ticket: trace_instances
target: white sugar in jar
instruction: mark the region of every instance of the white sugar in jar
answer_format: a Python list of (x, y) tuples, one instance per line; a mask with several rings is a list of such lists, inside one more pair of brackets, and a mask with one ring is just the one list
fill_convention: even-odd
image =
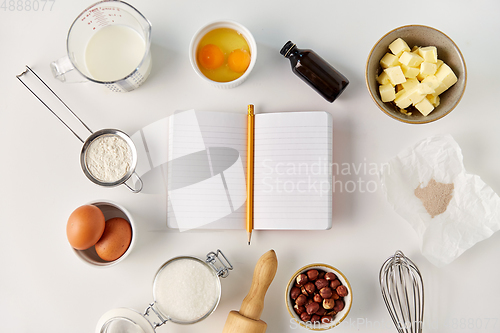
[(119, 308), (108, 311), (98, 321), (95, 332), (100, 333), (155, 333), (155, 329), (169, 321), (179, 324), (193, 324), (206, 318), (215, 311), (219, 303), (221, 295), (221, 287), (220, 278), (226, 278), (233, 267), (221, 251), (210, 252), (205, 259), (189, 256), (175, 257), (164, 263), (156, 273), (153, 284), (153, 292), (154, 300), (143, 313), (127, 308)]
[(188, 257), (180, 257), (166, 264), (158, 272), (154, 284), (154, 297), (159, 310), (170, 317), (172, 321), (179, 322), (195, 322), (211, 313), (216, 306), (219, 300), (220, 290), (220, 282), (215, 271), (204, 262), (196, 258)]

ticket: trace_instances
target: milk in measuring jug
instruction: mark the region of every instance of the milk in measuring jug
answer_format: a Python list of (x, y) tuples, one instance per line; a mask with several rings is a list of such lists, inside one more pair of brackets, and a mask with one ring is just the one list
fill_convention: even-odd
[(92, 78), (96, 80), (106, 82), (119, 80), (130, 74), (137, 68), (144, 56), (146, 44), (144, 40), (136, 31), (129, 27), (121, 25), (110, 25), (99, 30), (89, 41), (86, 47), (85, 56), (85, 64)]

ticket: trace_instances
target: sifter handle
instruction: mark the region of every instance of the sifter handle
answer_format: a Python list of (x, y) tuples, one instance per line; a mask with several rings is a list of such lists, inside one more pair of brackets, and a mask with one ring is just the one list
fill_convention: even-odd
[(92, 134), (94, 133), (92, 131), (69, 107), (40, 77), (26, 64), (26, 70), (20, 74), (16, 76), (23, 85), (43, 104), (60, 122), (64, 124), (67, 129), (69, 130), (83, 143), (86, 141), (81, 137), (59, 116), (53, 111), (51, 107), (47, 104), (27, 85), (21, 78), (29, 72), (33, 74), (60, 102), (60, 103), (64, 105), (69, 112)]
[(271, 250), (261, 256), (256, 265), (253, 276), (252, 284), (249, 292), (243, 301), (239, 313), (244, 317), (255, 320), (259, 320), (261, 316), (264, 306), (264, 301), (265, 295), (269, 287), (273, 280), (277, 270), (278, 264), (276, 254), (274, 250)]
[(141, 178), (139, 177), (135, 171), (134, 171), (132, 175), (135, 175), (139, 184), (138, 188), (132, 188), (132, 187), (125, 183), (123, 183), (130, 191), (134, 193), (138, 193), (142, 190), (143, 186), (143, 182)]

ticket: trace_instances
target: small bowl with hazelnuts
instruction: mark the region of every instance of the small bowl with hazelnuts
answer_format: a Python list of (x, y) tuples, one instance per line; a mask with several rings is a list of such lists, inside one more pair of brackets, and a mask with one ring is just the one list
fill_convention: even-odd
[(350, 310), (352, 302), (352, 291), (349, 282), (345, 276), (336, 268), (326, 264), (310, 264), (299, 269), (291, 278), (287, 286), (285, 296), (285, 300), (288, 311), (291, 316), (300, 326), (313, 330), (318, 331), (330, 329), (340, 324), (347, 316)]

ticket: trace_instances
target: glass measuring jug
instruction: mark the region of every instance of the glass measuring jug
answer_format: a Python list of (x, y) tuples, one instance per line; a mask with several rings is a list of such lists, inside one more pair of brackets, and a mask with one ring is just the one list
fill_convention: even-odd
[(117, 0), (105, 0), (96, 3), (86, 9), (75, 19), (70, 28), (67, 37), (67, 55), (55, 61), (50, 64), (54, 77), (63, 82), (82, 82), (89, 81), (104, 85), (111, 90), (117, 92), (126, 92), (134, 90), (144, 82), (150, 73), (152, 63), (150, 50), (151, 38), (151, 23), (138, 11), (132, 6), (125, 2)]

